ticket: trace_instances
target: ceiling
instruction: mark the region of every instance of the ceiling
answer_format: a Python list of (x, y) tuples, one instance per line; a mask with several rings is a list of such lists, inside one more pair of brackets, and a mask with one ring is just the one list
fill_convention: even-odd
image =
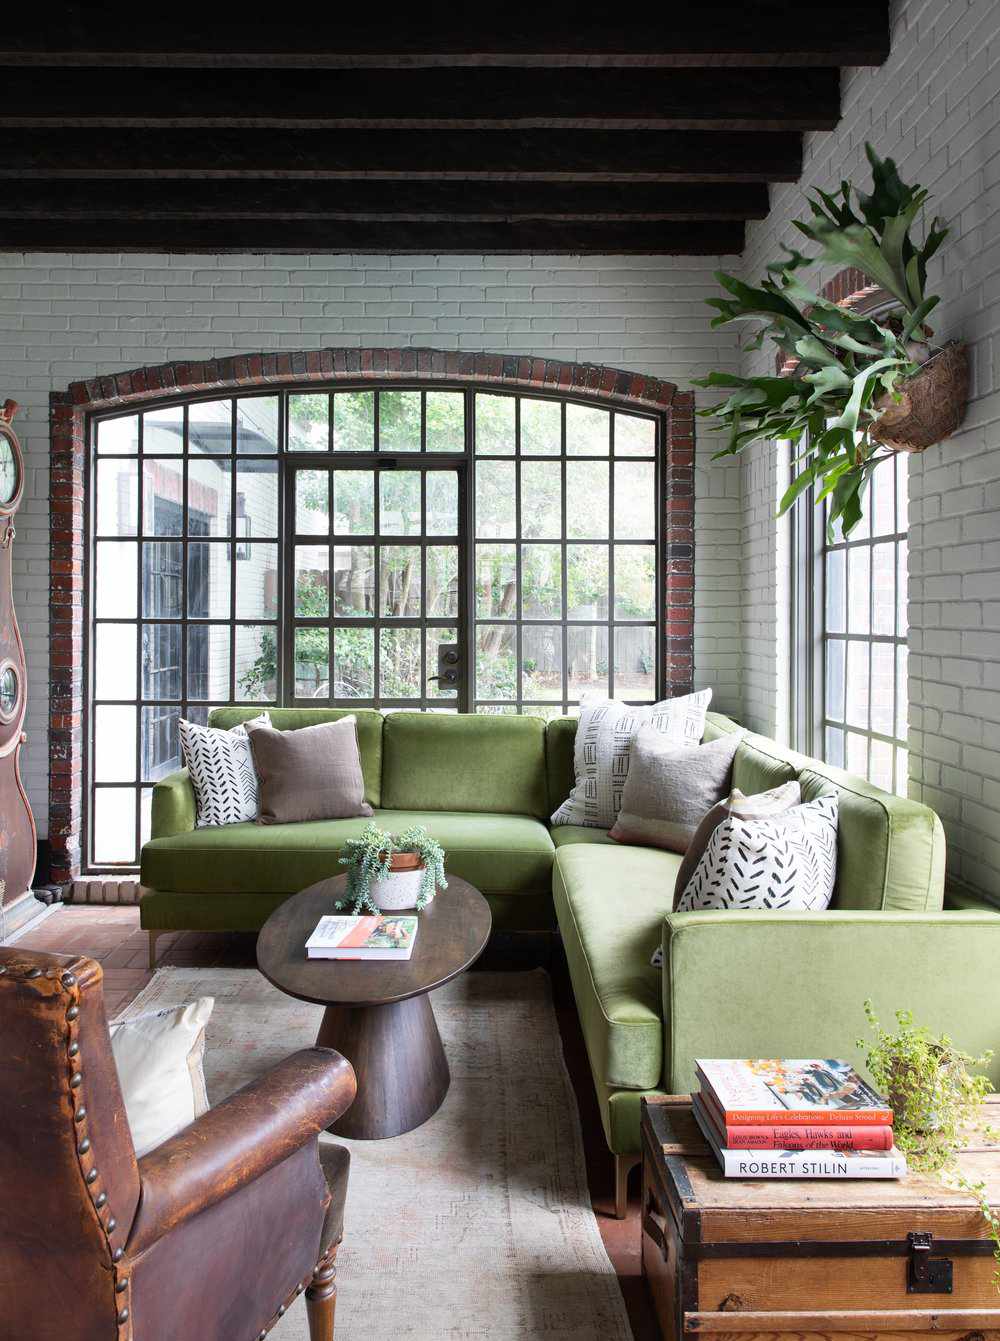
[(0, 250), (96, 251), (711, 254), (740, 252), (745, 221), (766, 215), (769, 183), (797, 180), (803, 131), (831, 131), (840, 116), (840, 66), (879, 65), (889, 53), (887, 3), (834, 6), (774, 3), (661, 7), (649, 22), (630, 10), (615, 24), (541, 6), (518, 31), (496, 31), (496, 16), (469, 12), (457, 30), (452, 5), (397, 18), (390, 9), (369, 20), (294, 10), (285, 26), (214, 14), (186, 27), (167, 10), (51, 3), (38, 7), (43, 21), (22, 10), (0, 35), (3, 95), (0, 111)]

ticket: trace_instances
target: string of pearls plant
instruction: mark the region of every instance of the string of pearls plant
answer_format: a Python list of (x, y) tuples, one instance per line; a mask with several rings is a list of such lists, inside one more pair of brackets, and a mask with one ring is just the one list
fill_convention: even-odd
[(415, 854), (421, 861), (421, 882), (416, 904), (417, 911), (424, 908), (433, 898), (437, 889), (447, 889), (444, 867), (444, 851), (441, 845), (429, 835), (423, 826), (412, 826), (396, 836), (370, 822), (358, 838), (345, 842), (339, 861), (347, 873), (347, 897), (335, 905), (338, 910), (349, 907), (353, 914), (379, 914), (381, 910), (373, 897), (373, 886), (389, 877), (393, 856), (399, 854)]

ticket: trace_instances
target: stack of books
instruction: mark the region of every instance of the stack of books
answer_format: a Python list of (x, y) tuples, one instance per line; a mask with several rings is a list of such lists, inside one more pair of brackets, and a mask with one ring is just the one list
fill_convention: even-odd
[(314, 931), (306, 942), (306, 957), (311, 959), (387, 961), (392, 960), (408, 960), (412, 954), (418, 927), (418, 918), (414, 916), (393, 917), (348, 915), (340, 916), (328, 915), (321, 918)]
[(743, 1178), (901, 1178), (906, 1174), (906, 1158), (896, 1149), (893, 1138), (893, 1114), (883, 1099), (845, 1061), (824, 1059), (697, 1060), (696, 1069), (701, 1089), (692, 1096), (693, 1112), (726, 1177)]

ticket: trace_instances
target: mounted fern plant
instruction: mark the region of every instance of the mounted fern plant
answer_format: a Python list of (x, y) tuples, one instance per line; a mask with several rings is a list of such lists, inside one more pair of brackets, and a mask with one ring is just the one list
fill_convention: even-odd
[[(707, 300), (718, 311), (713, 328), (736, 322), (764, 323), (742, 349), (756, 351), (769, 337), (791, 367), (790, 375), (744, 377), (716, 371), (694, 385), (732, 392), (724, 402), (697, 411), (729, 432), (729, 441), (715, 458), (738, 454), (758, 440), (786, 440), (793, 443), (795, 476), (780, 503), (779, 516), (812, 484), (818, 502), (829, 499), (828, 520), (831, 531), (838, 519), (846, 535), (860, 522), (864, 495), (876, 466), (896, 450), (921, 450), (954, 431), (964, 414), (968, 376), (964, 346), (951, 345), (934, 352), (928, 342), (933, 333), (925, 322), (940, 299), (926, 294), (927, 264), (949, 231), (935, 219), (920, 244), (910, 234), (929, 192), (902, 182), (892, 159), (880, 159), (870, 144), (865, 146), (874, 177), (870, 195), (856, 191), (857, 213), (848, 181), (833, 196), (821, 191), (808, 201), (812, 218), (795, 226), (817, 249), (812, 256), (785, 246), (786, 258), (767, 267), (770, 276), (754, 287), (720, 271), (716, 278), (733, 297)], [(888, 317), (874, 319), (827, 300), (802, 283), (797, 272), (820, 261), (858, 268), (899, 305)]]

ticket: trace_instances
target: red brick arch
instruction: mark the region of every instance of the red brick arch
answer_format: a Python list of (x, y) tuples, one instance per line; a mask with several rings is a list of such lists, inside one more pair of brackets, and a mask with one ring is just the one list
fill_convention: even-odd
[(203, 361), (178, 361), (75, 382), (51, 396), (50, 690), (49, 725), (50, 744), (49, 833), (52, 882), (70, 882), (80, 872), (85, 751), (83, 656), (84, 644), (86, 419), (89, 413), (205, 392), (229, 393), (289, 384), (372, 378), (373, 382), (445, 380), (507, 389), (577, 395), (613, 406), (657, 412), (666, 415), (665, 528), (666, 609), (662, 612), (666, 636), (665, 680), (670, 694), (690, 692), (693, 670), (694, 576), (693, 394), (655, 377), (592, 364), (569, 363), (522, 355), (445, 351), (422, 348), (347, 348), (239, 355)]

